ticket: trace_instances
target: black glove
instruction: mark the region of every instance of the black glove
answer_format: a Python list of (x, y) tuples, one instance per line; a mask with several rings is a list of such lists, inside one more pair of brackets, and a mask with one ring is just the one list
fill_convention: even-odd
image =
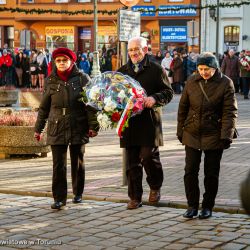
[(232, 140), (228, 139), (224, 139), (222, 140), (223, 146), (223, 148), (226, 149), (230, 148), (230, 144), (232, 143)]
[(181, 144), (182, 142), (182, 137), (178, 136), (178, 140), (179, 140)]

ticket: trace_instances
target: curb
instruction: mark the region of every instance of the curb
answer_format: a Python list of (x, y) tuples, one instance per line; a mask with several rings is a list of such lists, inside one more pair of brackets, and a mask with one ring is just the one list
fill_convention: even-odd
[[(13, 190), (4, 190), (0, 189), (0, 193), (5, 194), (21, 195), (25, 196), (44, 197), (48, 197), (53, 198), (52, 193), (50, 192), (21, 191)], [(186, 209), (187, 205), (184, 203), (180, 202), (176, 202), (160, 201), (160, 202), (156, 204), (145, 201), (142, 201), (144, 205), (160, 207), (167, 207), (179, 209)], [(216, 205), (213, 209), (214, 212), (220, 212), (232, 214), (246, 214), (245, 210), (243, 208), (223, 205)], [(84, 200), (105, 201), (119, 203), (126, 203), (130, 200), (129, 199), (109, 198), (110, 197), (100, 196), (92, 196), (84, 195)], [(73, 198), (73, 194), (68, 194), (68, 198)]]

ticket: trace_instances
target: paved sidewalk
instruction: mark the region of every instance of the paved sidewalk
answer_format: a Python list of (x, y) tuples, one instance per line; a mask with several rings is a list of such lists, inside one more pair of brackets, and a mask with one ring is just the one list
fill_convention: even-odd
[[(98, 137), (93, 139), (86, 147), (86, 179), (85, 198), (90, 199), (123, 202), (127, 201), (127, 187), (122, 185), (122, 151), (119, 147), (119, 140), (114, 130), (110, 131), (102, 131)], [(239, 184), (245, 177), (250, 167), (250, 130), (249, 126), (250, 122), (250, 104), (248, 100), (243, 100), (242, 96), (238, 95), (239, 103), (239, 121), (237, 126), (240, 136), (233, 144), (231, 148), (225, 151), (222, 162), (221, 169), (219, 190), (216, 201), (215, 211), (226, 211), (236, 213), (244, 211), (240, 209), (239, 192)], [(174, 100), (164, 109), (163, 114), (164, 136), (165, 146), (161, 148), (161, 157), (164, 169), (164, 181), (160, 206), (184, 207), (186, 203), (183, 180), (184, 169), (184, 148), (178, 141), (175, 136), (176, 130), (176, 114), (179, 100), (179, 96), (175, 96)], [(46, 158), (16, 158), (0, 160), (0, 193), (7, 193), (42, 196), (51, 196), (52, 161), (51, 154)], [(144, 193), (143, 200), (146, 202), (148, 198), (149, 189), (144, 179)], [(201, 195), (203, 192), (203, 165), (200, 172), (200, 177)], [(70, 167), (68, 167), (68, 174), (69, 197), (71, 197)]]
[(151, 206), (144, 206), (136, 210), (124, 210), (125, 204), (100, 201), (90, 201), (86, 200), (81, 204), (73, 204), (69, 201), (65, 210), (58, 211), (54, 211), (49, 208), (49, 198), (11, 195), (0, 194), (0, 248), (4, 250), (19, 249), (25, 249), (98, 250), (104, 249), (113, 250), (130, 250), (134, 249), (141, 250), (165, 249), (170, 250), (179, 249), (189, 249), (204, 250), (208, 249), (239, 250), (241, 249), (250, 250), (250, 220), (248, 216), (239, 214), (231, 214), (215, 212), (210, 219), (202, 221), (198, 219), (189, 220), (182, 218), (183, 209), (178, 209), (163, 207), (159, 208)]

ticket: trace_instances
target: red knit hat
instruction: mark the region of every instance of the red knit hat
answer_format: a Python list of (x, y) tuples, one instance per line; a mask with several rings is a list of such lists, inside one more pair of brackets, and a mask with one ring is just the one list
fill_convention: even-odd
[(76, 54), (71, 50), (67, 48), (58, 48), (54, 50), (52, 54), (52, 58), (54, 59), (59, 56), (63, 56), (68, 58), (74, 62), (76, 62), (77, 58)]

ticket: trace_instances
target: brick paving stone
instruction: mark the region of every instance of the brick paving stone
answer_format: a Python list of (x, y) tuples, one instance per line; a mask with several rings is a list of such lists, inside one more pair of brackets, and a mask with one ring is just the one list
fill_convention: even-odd
[(239, 243), (250, 245), (250, 238), (239, 238), (235, 240), (232, 242)]
[(198, 243), (201, 242), (201, 239), (186, 238), (184, 238), (180, 240), (176, 243), (181, 243), (192, 244), (193, 245)]
[(245, 248), (246, 246), (246, 245), (234, 243), (229, 243), (221, 247), (222, 250), (240, 250)]
[(210, 241), (206, 240), (208, 241), (205, 241), (198, 243), (193, 246), (197, 247), (201, 247), (210, 248), (214, 248), (219, 246), (222, 245), (222, 242)]
[(190, 245), (184, 244), (172, 243), (168, 245), (164, 248), (174, 250), (180, 250), (185, 249)]

